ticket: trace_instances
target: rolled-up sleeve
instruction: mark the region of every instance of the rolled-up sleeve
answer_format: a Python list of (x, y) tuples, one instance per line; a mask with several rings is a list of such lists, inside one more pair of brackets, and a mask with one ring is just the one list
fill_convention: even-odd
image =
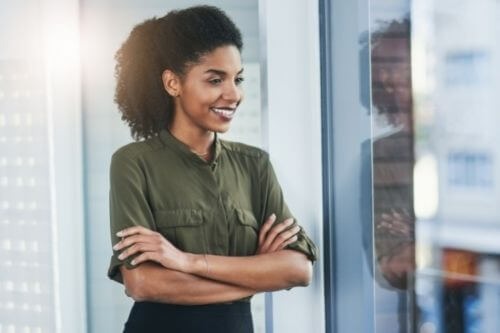
[[(119, 242), (120, 238), (115, 234), (119, 231), (132, 226), (142, 226), (155, 231), (155, 224), (153, 214), (147, 198), (147, 183), (139, 159), (130, 154), (120, 153), (116, 152), (112, 157), (110, 169), (110, 189), (109, 193), (110, 221), (111, 240), (112, 246)], [(135, 268), (129, 262), (138, 255), (132, 256), (123, 261), (117, 258), (121, 251), (113, 251), (110, 262), (108, 273), (109, 278), (118, 282), (123, 283), (123, 279), (119, 269), (120, 265), (125, 264), (128, 269)]]
[[(260, 173), (262, 213), (260, 220), (261, 225), (272, 213), (276, 214), (276, 220), (275, 224), (279, 223), (288, 218), (294, 218), (294, 223), (291, 227), (298, 225), (296, 220), (290, 211), (284, 199), (282, 190), (276, 176), (268, 154), (264, 153), (261, 163)], [(300, 231), (298, 232), (296, 241), (286, 246), (285, 248), (295, 250), (301, 252), (307, 256), (309, 260), (314, 263), (318, 258), (318, 248), (308, 236), (302, 227), (300, 227)]]

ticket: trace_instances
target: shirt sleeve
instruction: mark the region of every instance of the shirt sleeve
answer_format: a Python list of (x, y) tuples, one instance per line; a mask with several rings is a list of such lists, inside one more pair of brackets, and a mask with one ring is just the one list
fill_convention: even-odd
[[(143, 226), (152, 230), (156, 230), (153, 214), (148, 201), (147, 194), (147, 185), (144, 173), (138, 160), (126, 155), (118, 155), (115, 153), (112, 158), (110, 169), (110, 190), (109, 195), (111, 240), (112, 246), (119, 242), (120, 238), (115, 234), (119, 231), (132, 226)], [(108, 277), (118, 282), (123, 283), (123, 279), (119, 269), (120, 265), (125, 264), (127, 268), (132, 269), (136, 267), (130, 264), (131, 260), (138, 255), (131, 256), (124, 261), (118, 259), (118, 255), (124, 250), (119, 251), (113, 251), (108, 271)]]
[[(262, 164), (260, 177), (261, 177), (262, 192), (261, 196), (262, 200), (262, 209), (261, 224), (272, 214), (276, 214), (276, 220), (275, 224), (279, 223), (288, 218), (294, 218), (294, 223), (290, 228), (297, 225), (296, 219), (294, 217), (291, 213), (284, 199), (281, 187), (278, 181), (271, 163), (269, 159), (269, 155), (265, 153), (262, 159)], [(298, 239), (284, 248), (295, 250), (304, 253), (313, 264), (318, 258), (318, 250), (316, 246), (306, 233), (301, 226), (297, 235)]]

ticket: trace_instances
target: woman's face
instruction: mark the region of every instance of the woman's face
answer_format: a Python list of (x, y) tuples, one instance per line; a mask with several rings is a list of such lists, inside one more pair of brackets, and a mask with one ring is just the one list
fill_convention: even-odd
[(384, 114), (390, 124), (394, 126), (403, 126), (404, 130), (409, 130), (411, 126), (412, 98), (411, 73), (411, 54), (408, 37), (394, 38), (395, 37), (386, 38), (382, 38), (378, 45), (372, 52), (372, 63), (373, 83), (381, 88), (373, 96), (373, 101), (376, 106), (390, 109), (390, 112)]
[(241, 86), (243, 79), (240, 52), (235, 46), (223, 46), (202, 57), (199, 62), (189, 67), (183, 79), (179, 81), (175, 101), (175, 113), (172, 125), (177, 130), (201, 130), (201, 132), (211, 131), (223, 133), (229, 129), (231, 121), (243, 97), (243, 92)]

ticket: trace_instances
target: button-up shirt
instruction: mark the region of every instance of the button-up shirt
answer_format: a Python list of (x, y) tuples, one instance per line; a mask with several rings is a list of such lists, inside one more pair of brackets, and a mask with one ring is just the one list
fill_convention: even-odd
[[(160, 233), (177, 248), (183, 251), (198, 254), (209, 254), (227, 256), (254, 256), (258, 247), (258, 236), (260, 227), (272, 213), (276, 214), (276, 224), (292, 216), (287, 206), (267, 153), (261, 149), (243, 144), (222, 140), (215, 135), (213, 159), (205, 161), (164, 129), (159, 135), (143, 141), (131, 143), (119, 149), (113, 154), (110, 169), (110, 194), (111, 240), (113, 245), (119, 241), (116, 232), (132, 226), (140, 225)], [(317, 248), (301, 227), (297, 240), (286, 247), (304, 253), (313, 263), (317, 258)], [(107, 276), (119, 282), (123, 282), (119, 269), (120, 265), (125, 263), (128, 268), (134, 268), (129, 262), (136, 256), (132, 256), (122, 261), (118, 259), (119, 251), (114, 251)]]

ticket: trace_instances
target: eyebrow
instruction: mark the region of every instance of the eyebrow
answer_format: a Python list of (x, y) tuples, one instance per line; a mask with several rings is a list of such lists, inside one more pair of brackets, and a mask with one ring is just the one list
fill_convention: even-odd
[[(225, 71), (216, 69), (209, 69), (204, 72), (206, 73), (211, 73), (223, 76), (227, 74)], [(240, 74), (242, 73), (244, 69), (243, 68), (236, 74)]]

